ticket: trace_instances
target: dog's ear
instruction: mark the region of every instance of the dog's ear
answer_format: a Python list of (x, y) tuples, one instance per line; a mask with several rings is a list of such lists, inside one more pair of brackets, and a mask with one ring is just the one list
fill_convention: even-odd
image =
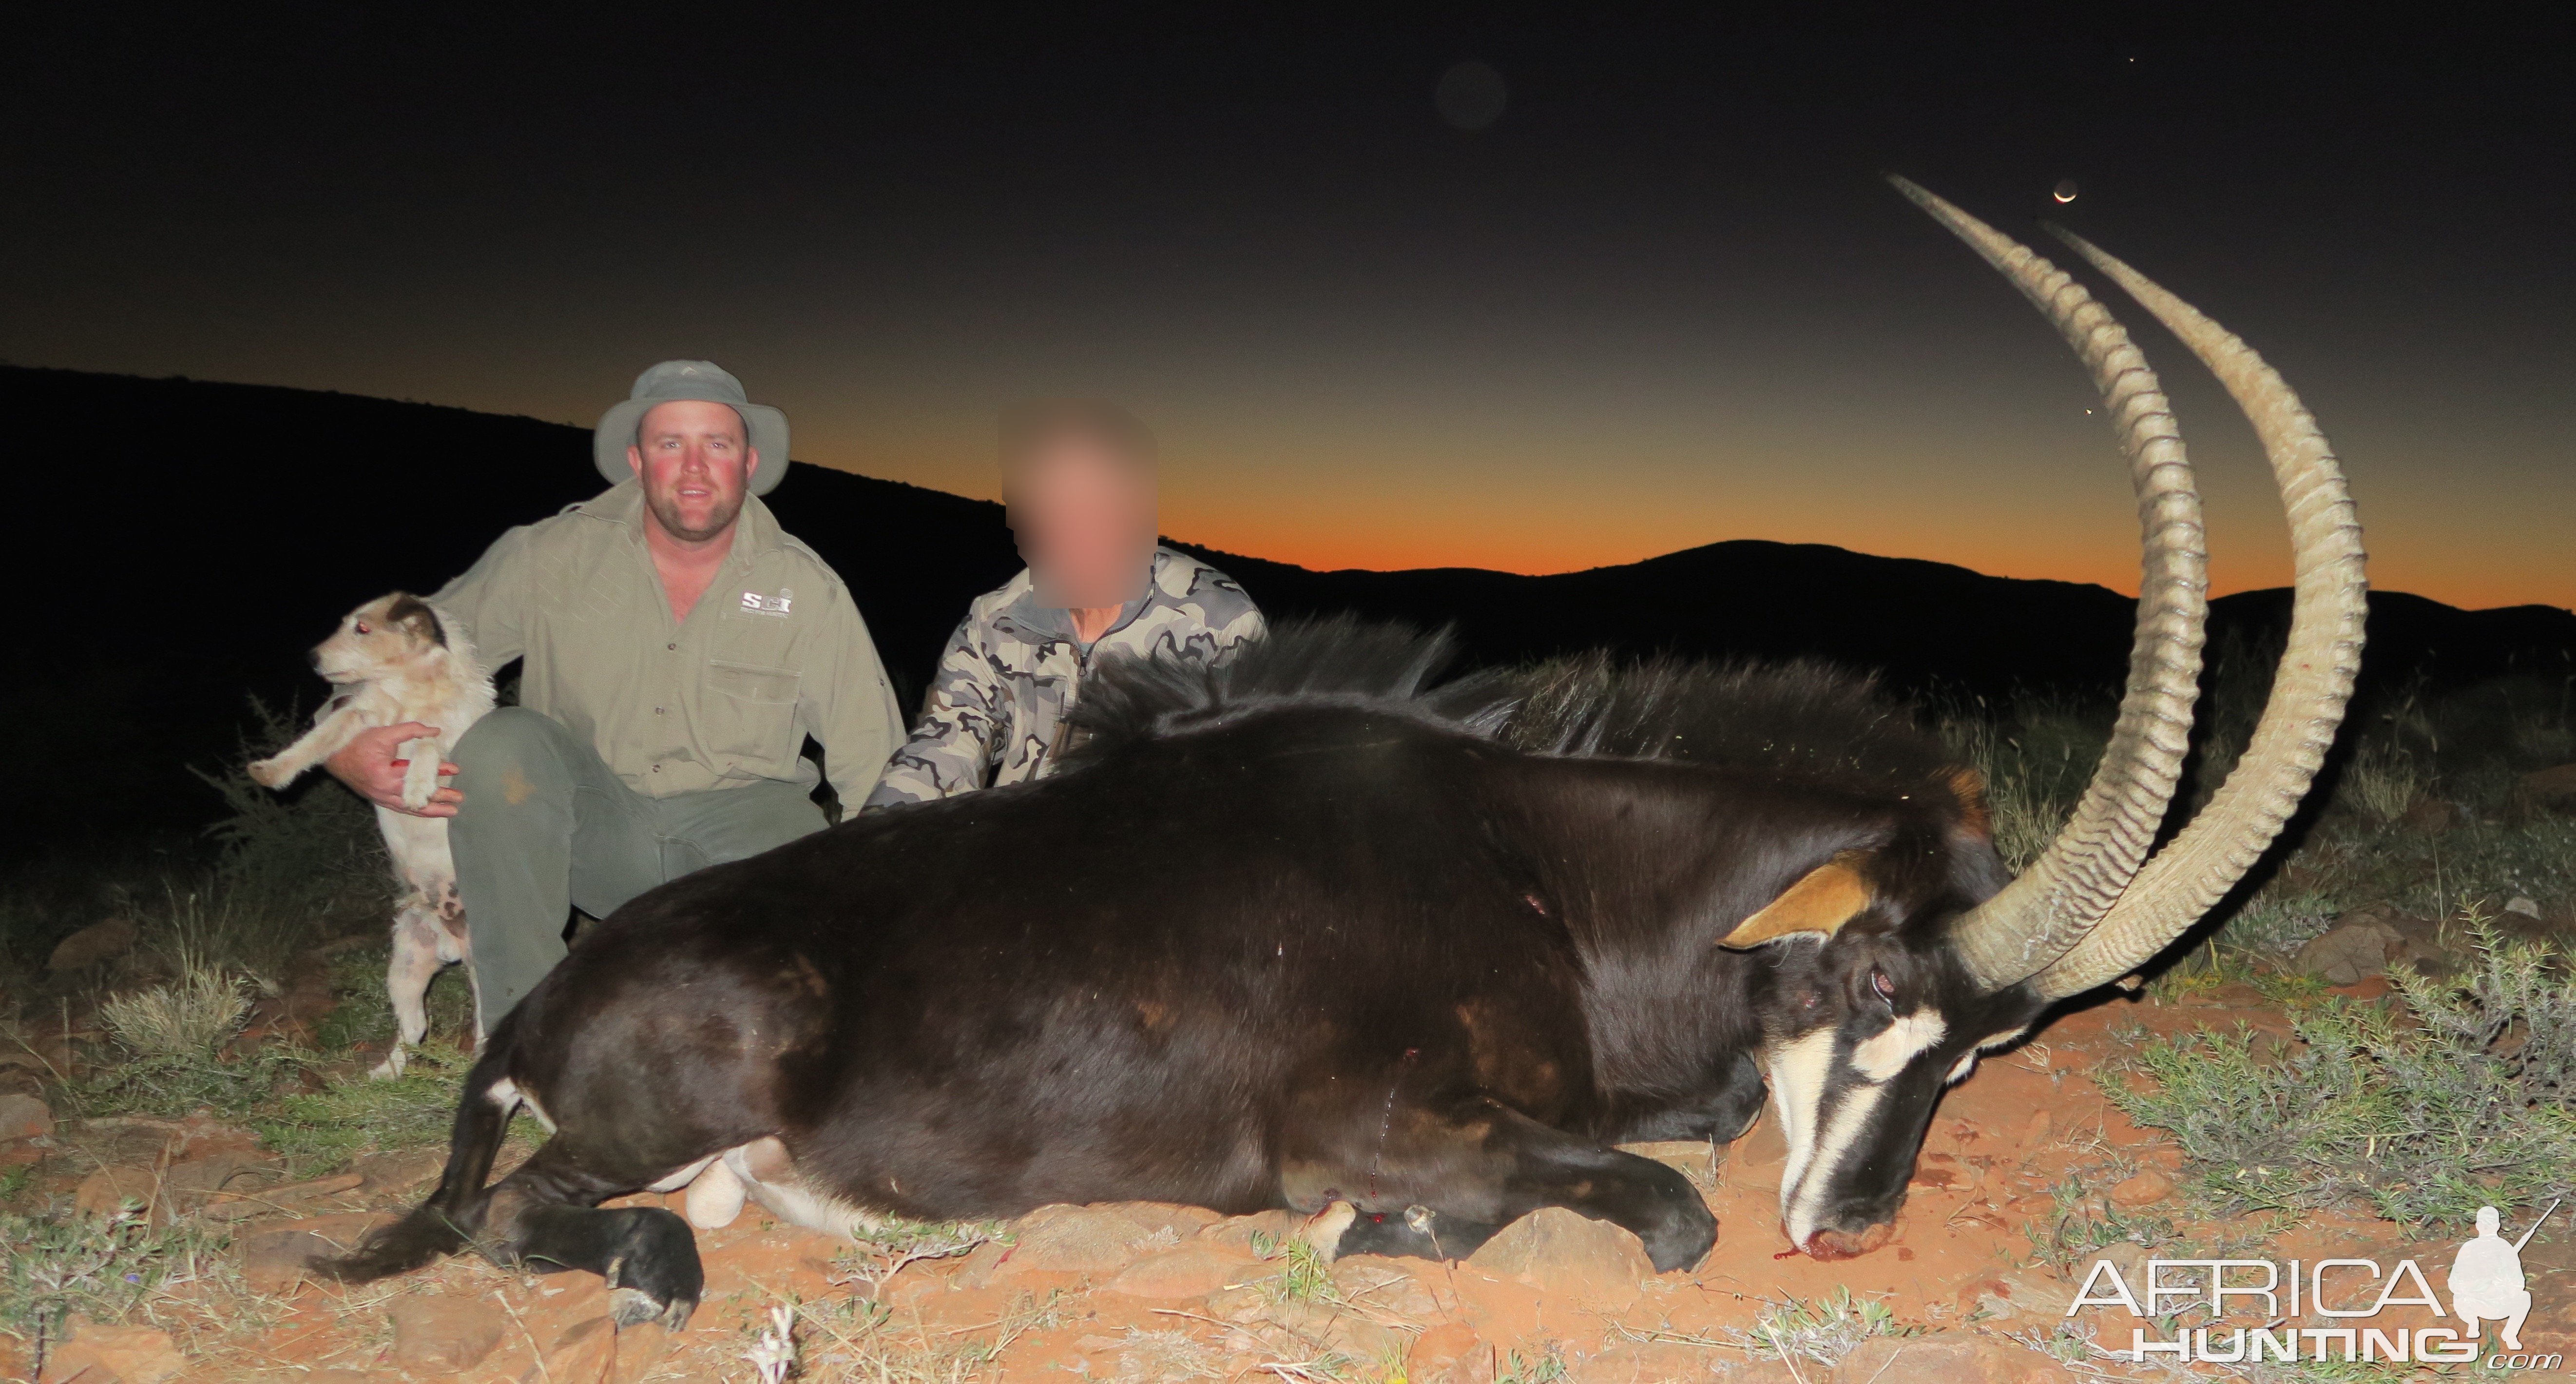
[(444, 647), (447, 643), (442, 625), (435, 612), (427, 603), (407, 593), (397, 595), (386, 611), (385, 619), (390, 623), (403, 623), (411, 626), (416, 635)]

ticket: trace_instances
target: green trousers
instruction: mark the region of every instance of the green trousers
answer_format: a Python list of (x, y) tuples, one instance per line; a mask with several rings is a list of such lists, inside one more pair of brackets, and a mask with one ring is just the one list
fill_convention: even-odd
[(699, 869), (757, 854), (826, 826), (824, 814), (800, 785), (773, 782), (654, 798), (632, 791), (585, 743), (557, 721), (522, 707), (491, 711), (459, 740), (452, 757), (460, 770), (452, 782), (466, 797), (450, 824), (450, 842), (467, 923), (479, 1025), (486, 1034), (568, 951), (563, 936), (572, 906), (602, 919), (643, 891)]

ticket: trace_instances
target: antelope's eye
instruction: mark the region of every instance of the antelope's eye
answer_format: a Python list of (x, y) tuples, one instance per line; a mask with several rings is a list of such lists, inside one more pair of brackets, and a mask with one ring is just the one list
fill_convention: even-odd
[(354, 623), (354, 629), (356, 633), (363, 635), (371, 633), (369, 625), (362, 621)]
[(1892, 1004), (1896, 992), (1893, 983), (1882, 971), (1874, 971), (1872, 975), (1872, 986), (1878, 995)]

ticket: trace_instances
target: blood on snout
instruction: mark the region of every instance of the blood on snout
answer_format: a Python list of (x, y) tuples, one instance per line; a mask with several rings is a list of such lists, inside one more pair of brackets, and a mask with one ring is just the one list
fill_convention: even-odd
[(1896, 1228), (1893, 1220), (1870, 1226), (1857, 1234), (1833, 1230), (1819, 1230), (1813, 1233), (1802, 1249), (1812, 1259), (1828, 1262), (1854, 1258), (1882, 1247), (1894, 1238)]

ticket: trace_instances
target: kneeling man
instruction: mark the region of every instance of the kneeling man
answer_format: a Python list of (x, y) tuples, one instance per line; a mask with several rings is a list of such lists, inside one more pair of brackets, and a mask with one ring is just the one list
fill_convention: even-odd
[[(446, 817), (468, 926), (479, 1019), (486, 1033), (563, 955), (570, 907), (603, 917), (637, 894), (696, 869), (757, 854), (826, 825), (812, 794), (820, 776), (800, 750), (809, 735), (824, 747), (824, 769), (842, 802), (854, 808), (868, 795), (902, 727), (871, 637), (841, 580), (813, 551), (785, 533), (758, 496), (775, 488), (788, 466), (786, 418), (777, 408), (749, 403), (734, 376), (705, 361), (671, 361), (649, 369), (595, 430), (594, 461), (613, 488), (550, 519), (507, 531), (474, 566), (431, 599), (470, 635), (490, 668), (523, 658), (519, 705), (488, 714), (456, 744), (453, 784), (421, 812)], [(400, 724), (361, 735), (327, 766), (370, 802), (402, 812), (399, 744), (424, 730)]]
[(1029, 569), (973, 602), (943, 656), (911, 740), (895, 753), (867, 808), (936, 799), (1042, 777), (1057, 761), (1083, 676), (1105, 655), (1160, 656), (1207, 663), (1220, 661), (1263, 630), (1262, 616), (1239, 584), (1205, 563), (1157, 544), (1155, 448), (1150, 433), (1126, 410), (1098, 402), (1076, 401), (1031, 406), (1004, 417), (1002, 431), (1003, 479), (1010, 523)]

